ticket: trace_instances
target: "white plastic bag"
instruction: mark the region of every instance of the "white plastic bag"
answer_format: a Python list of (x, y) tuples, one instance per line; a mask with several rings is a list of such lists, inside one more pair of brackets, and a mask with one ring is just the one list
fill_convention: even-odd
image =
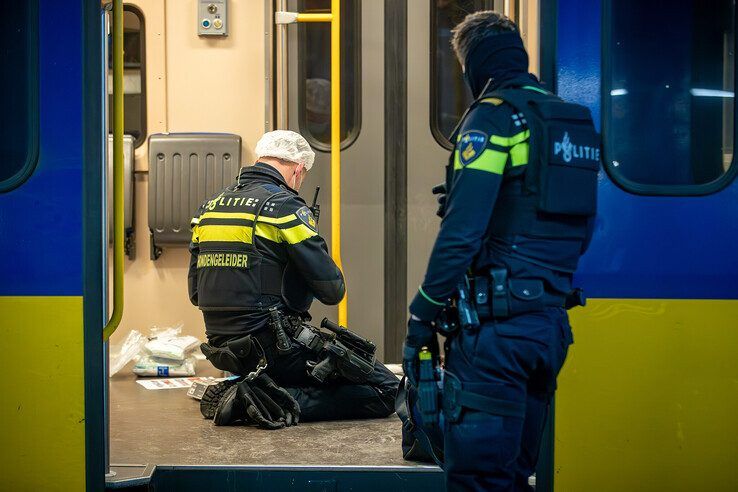
[(120, 371), (124, 366), (138, 355), (147, 343), (147, 338), (136, 330), (132, 330), (121, 345), (110, 345), (109, 362), (109, 377)]
[(194, 376), (196, 371), (196, 361), (193, 357), (189, 357), (183, 361), (176, 361), (156, 358), (148, 355), (140, 357), (133, 368), (133, 372), (140, 376), (177, 377)]
[(152, 328), (148, 343), (145, 346), (147, 353), (154, 357), (162, 359), (168, 359), (178, 361), (184, 361), (192, 350), (199, 345), (199, 341), (196, 337), (190, 336), (180, 336), (182, 327), (181, 323), (171, 328)]

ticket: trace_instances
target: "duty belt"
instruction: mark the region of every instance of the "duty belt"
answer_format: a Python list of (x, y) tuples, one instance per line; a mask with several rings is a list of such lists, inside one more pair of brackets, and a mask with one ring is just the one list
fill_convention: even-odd
[(502, 319), (521, 314), (532, 312), (541, 311), (548, 307), (559, 307), (568, 309), (577, 305), (584, 305), (585, 301), (582, 289), (575, 289), (568, 295), (557, 294), (546, 291), (542, 279), (527, 279), (509, 278), (507, 270), (503, 268), (494, 268), (489, 270), (489, 275), (476, 276), (471, 279), (474, 305), (481, 320), (492, 319)]
[(527, 313), (542, 311), (549, 307), (554, 307), (570, 309), (576, 306), (587, 304), (582, 289), (574, 289), (567, 295), (554, 294), (545, 290), (543, 281), (539, 279), (523, 279), (509, 278), (507, 270), (502, 268), (490, 270), (488, 275), (481, 275), (465, 279), (457, 288), (458, 293), (455, 304), (441, 311), (435, 322), (437, 328), (443, 335), (450, 335), (459, 328), (475, 327), (488, 320), (500, 320)]

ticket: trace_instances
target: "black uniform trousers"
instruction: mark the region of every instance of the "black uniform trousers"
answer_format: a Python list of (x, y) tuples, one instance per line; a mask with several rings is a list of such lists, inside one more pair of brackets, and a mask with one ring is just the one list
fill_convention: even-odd
[(446, 361), (446, 370), (458, 377), (461, 382), (487, 386), (487, 394), (496, 398), (525, 405), (526, 410), (524, 418), (504, 416), (464, 408), (459, 422), (445, 422), (444, 437), (446, 484), (448, 491), (529, 491), (528, 478), (535, 470), (542, 434), (550, 403), (556, 388), (556, 378), (565, 360), (569, 346), (573, 341), (567, 314), (563, 308), (548, 308), (544, 311), (520, 315), (505, 320), (485, 322), (479, 329), (461, 331), (451, 339)]
[(300, 422), (332, 420), (382, 418), (389, 416), (394, 412), (394, 401), (399, 384), (398, 378), (380, 362), (376, 362), (374, 369), (366, 381), (362, 383), (353, 383), (340, 376), (321, 384), (307, 373), (306, 363), (317, 359), (315, 354), (293, 341), (291, 351), (279, 354), (274, 346), (266, 348), (267, 364), (266, 373), (279, 385), (285, 388), (297, 401), (301, 409)]
[[(340, 376), (333, 377), (321, 383), (307, 373), (306, 363), (319, 361), (317, 355), (293, 340), (290, 352), (283, 353), (277, 352), (276, 345), (262, 341), (270, 338), (263, 336), (265, 332), (261, 331), (254, 336), (262, 340), (261, 344), (267, 359), (267, 366), (264, 372), (268, 375), (280, 386), (286, 389), (297, 401), (301, 409), (300, 422), (353, 419), (384, 418), (394, 413), (394, 402), (399, 384), (398, 378), (385, 366), (377, 361), (373, 371), (364, 383), (354, 383)], [(217, 335), (209, 337), (209, 343), (214, 346), (223, 346), (230, 337)]]

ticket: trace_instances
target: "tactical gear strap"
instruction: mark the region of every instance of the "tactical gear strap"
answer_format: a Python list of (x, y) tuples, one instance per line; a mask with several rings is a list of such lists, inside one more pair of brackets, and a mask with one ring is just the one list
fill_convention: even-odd
[(481, 276), (474, 278), (474, 301), (476, 305), (477, 312), (480, 320), (489, 318), (491, 314), (491, 310), (489, 302), (489, 278), (486, 276)]
[(506, 269), (490, 269), (492, 306), (492, 315), (496, 318), (503, 318), (509, 316), (508, 297), (509, 293), (508, 290), (507, 281), (508, 273)]
[(525, 418), (526, 406), (524, 402), (518, 402), (489, 396), (499, 390), (499, 386), (483, 383), (463, 383), (452, 373), (445, 371), (444, 377), (443, 400), (443, 409), (445, 417), (451, 422), (458, 422), (461, 417), (462, 409), (464, 408), (500, 416), (518, 418)]

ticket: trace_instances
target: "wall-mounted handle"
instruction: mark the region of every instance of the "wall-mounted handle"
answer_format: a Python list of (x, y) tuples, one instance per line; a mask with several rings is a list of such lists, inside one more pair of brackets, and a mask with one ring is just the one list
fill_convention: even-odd
[(124, 216), (124, 184), (123, 161), (124, 157), (123, 148), (124, 121), (123, 55), (123, 0), (113, 0), (112, 31), (113, 70), (112, 78), (113, 82), (113, 212), (113, 254), (114, 258), (113, 279), (113, 311), (108, 322), (103, 329), (103, 340), (107, 341), (117, 328), (122, 318), (124, 302)]

